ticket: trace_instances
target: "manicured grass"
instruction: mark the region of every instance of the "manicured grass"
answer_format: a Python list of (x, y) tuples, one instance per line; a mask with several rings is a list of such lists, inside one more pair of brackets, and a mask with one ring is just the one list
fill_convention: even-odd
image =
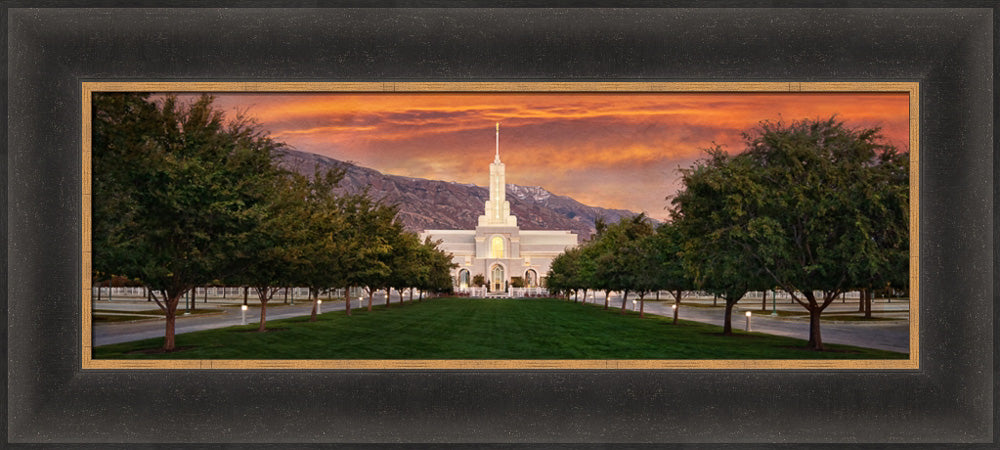
[(97, 347), (93, 356), (99, 359), (519, 359), (906, 359), (906, 354), (827, 344), (829, 351), (817, 352), (806, 349), (802, 340), (739, 331), (733, 336), (722, 336), (721, 327), (685, 321), (673, 326), (670, 319), (651, 315), (641, 319), (633, 311), (621, 316), (616, 308), (607, 312), (598, 305), (587, 305), (552, 299), (472, 299), (447, 298), (375, 308), (373, 312), (354, 310), (350, 318), (341, 311), (322, 314), (317, 322), (309, 323), (307, 317), (268, 321), (268, 332), (256, 333), (256, 324), (177, 335), (178, 352), (162, 353), (156, 351), (162, 344), (162, 338)]

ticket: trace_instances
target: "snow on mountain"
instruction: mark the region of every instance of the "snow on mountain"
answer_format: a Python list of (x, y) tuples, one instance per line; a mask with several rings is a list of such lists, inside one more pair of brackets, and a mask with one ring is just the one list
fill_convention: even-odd
[[(487, 188), (475, 185), (383, 174), (372, 169), (314, 154), (285, 149), (280, 165), (310, 177), (318, 166), (321, 171), (339, 166), (347, 171), (338, 189), (349, 193), (359, 192), (367, 186), (372, 197), (400, 205), (399, 217), (407, 228), (414, 231), (429, 229), (474, 229), (488, 197)], [(526, 230), (572, 230), (584, 241), (595, 232), (594, 219), (602, 217), (609, 222), (617, 222), (620, 218), (634, 216), (634, 212), (618, 209), (611, 209), (585, 205), (567, 196), (556, 195), (541, 187), (507, 184), (506, 189), (513, 216), (517, 216), (520, 228)]]

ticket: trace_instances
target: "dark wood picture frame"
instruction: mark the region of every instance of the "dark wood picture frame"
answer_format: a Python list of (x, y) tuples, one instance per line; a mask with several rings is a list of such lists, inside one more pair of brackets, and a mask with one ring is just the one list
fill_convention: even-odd
[[(5, 4), (8, 50), (7, 121), (7, 283), (3, 299), (7, 376), (6, 441), (12, 443), (404, 443), (408, 442), (511, 443), (887, 443), (995, 443), (996, 309), (995, 133), (997, 8), (988, 9), (494, 9), (23, 9)], [(81, 223), (80, 92), (81, 81), (180, 81), (911, 81), (920, 82), (920, 367), (918, 371), (772, 370), (491, 371), (487, 370), (243, 371), (80, 370)]]

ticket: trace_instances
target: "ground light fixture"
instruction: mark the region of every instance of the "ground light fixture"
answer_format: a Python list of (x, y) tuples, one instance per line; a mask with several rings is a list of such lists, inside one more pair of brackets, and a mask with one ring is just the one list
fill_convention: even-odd
[(241, 305), (241, 325), (245, 325), (247, 324), (246, 319), (246, 312), (249, 306), (245, 305)]
[(360, 295), (358, 299), (359, 301), (358, 308), (361, 308), (362, 306), (363, 297), (361, 296)]
[(746, 311), (745, 316), (746, 314), (746, 331), (749, 332), (751, 331), (751, 318), (752, 314), (751, 311)]
[(316, 301), (317, 309), (317, 314), (322, 314), (321, 308), (322, 306), (322, 301), (321, 299), (317, 299)]

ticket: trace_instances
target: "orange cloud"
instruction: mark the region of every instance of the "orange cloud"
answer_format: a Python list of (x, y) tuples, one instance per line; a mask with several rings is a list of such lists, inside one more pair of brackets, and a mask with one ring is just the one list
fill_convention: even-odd
[(298, 149), (353, 162), (388, 173), (485, 185), (494, 149), (494, 122), (502, 122), (500, 149), (510, 183), (541, 186), (592, 205), (646, 211), (655, 217), (665, 217), (664, 198), (678, 189), (676, 169), (702, 156), (701, 150), (717, 142), (733, 152), (743, 149), (742, 133), (764, 120), (794, 120), (837, 116), (851, 127), (880, 127), (886, 141), (904, 150), (908, 148), (908, 107), (906, 94), (878, 93), (750, 93), (653, 93), (647, 94), (581, 93), (524, 94), (520, 93), (480, 94), (476, 93), (252, 94), (217, 94), (217, 104), (225, 110), (246, 110), (278, 139)]

